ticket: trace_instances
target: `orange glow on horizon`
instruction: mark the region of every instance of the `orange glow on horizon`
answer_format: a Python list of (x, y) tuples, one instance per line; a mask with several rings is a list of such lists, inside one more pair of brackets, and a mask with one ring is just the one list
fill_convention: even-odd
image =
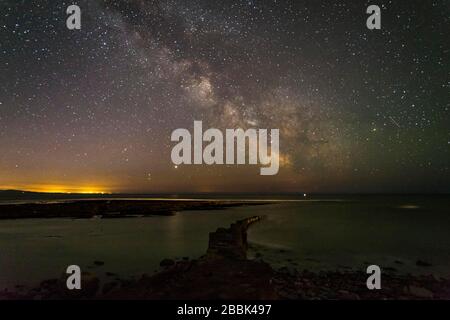
[(73, 193), (78, 194), (100, 194), (111, 193), (107, 188), (99, 186), (88, 185), (76, 186), (63, 185), (51, 184), (38, 184), (34, 185), (17, 185), (13, 186), (9, 185), (8, 186), (0, 185), (0, 190), (18, 190), (31, 192), (54, 193), (65, 193), (69, 194)]

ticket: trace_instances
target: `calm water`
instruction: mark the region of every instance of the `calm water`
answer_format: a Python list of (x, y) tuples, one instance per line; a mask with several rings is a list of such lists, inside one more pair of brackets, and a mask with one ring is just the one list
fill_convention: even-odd
[[(45, 279), (59, 277), (68, 265), (75, 264), (106, 279), (106, 272), (116, 273), (122, 277), (138, 276), (144, 273), (150, 274), (159, 269), (159, 262), (165, 258), (198, 257), (206, 252), (208, 240), (208, 233), (239, 219), (253, 215), (265, 214), (268, 218), (250, 228), (251, 256), (259, 255), (276, 267), (284, 266), (301, 269), (332, 269), (349, 267), (363, 271), (368, 263), (397, 268), (400, 272), (429, 273), (450, 278), (450, 229), (449, 200), (443, 197), (367, 197), (332, 201), (283, 202), (262, 206), (242, 207), (216, 211), (185, 211), (169, 217), (159, 216), (143, 218), (91, 220), (73, 219), (37, 219), (0, 221), (0, 288), (13, 287), (18, 284), (34, 285)], [(414, 263), (419, 259), (432, 263), (432, 267), (419, 267)], [(102, 267), (93, 265), (95, 260), (106, 262)]]

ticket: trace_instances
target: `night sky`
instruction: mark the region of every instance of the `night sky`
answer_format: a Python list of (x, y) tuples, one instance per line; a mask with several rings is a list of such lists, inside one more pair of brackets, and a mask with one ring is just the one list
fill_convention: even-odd
[[(119, 0), (66, 1), (0, 0), (0, 189), (23, 189), (37, 191), (96, 192), (450, 192), (450, 66), (449, 61), (450, 1), (279, 1), (169, 0), (165, 1)], [(277, 176), (259, 176), (259, 166), (181, 165), (176, 168), (171, 161), (170, 152), (175, 143), (170, 141), (171, 132), (178, 128), (193, 129), (193, 120), (202, 120), (204, 128), (279, 128), (281, 165)], [(368, 30), (366, 9), (371, 3), (382, 7), (382, 30)], [(82, 30), (68, 30), (66, 8), (71, 4), (79, 4), (82, 12)]]

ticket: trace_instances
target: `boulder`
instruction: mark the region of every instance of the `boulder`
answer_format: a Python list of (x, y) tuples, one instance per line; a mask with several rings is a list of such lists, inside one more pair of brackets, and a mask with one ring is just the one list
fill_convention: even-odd
[(431, 263), (421, 260), (417, 260), (416, 263), (417, 266), (428, 267), (432, 265)]
[(167, 267), (171, 266), (175, 264), (174, 260), (170, 259), (164, 259), (160, 262), (160, 266), (163, 267)]
[(404, 288), (405, 293), (406, 293), (414, 296), (419, 298), (428, 299), (432, 299), (434, 296), (433, 292), (425, 288), (414, 286), (408, 286)]

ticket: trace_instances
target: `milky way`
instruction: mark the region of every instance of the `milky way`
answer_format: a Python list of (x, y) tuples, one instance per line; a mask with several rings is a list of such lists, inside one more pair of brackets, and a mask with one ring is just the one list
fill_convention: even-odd
[[(449, 41), (449, 1), (223, 1), (201, 0), (186, 1), (102, 0), (80, 1), (30, 1), (2, 0), (0, 6), (0, 188), (53, 191), (161, 192), (450, 192)], [(177, 128), (192, 128), (194, 120), (203, 120), (204, 126), (222, 128), (279, 128), (281, 165), (278, 176), (260, 177), (256, 166), (174, 166), (170, 159), (170, 133)], [(67, 30), (65, 9), (72, 3), (78, 4), (82, 12), (82, 30)], [(382, 30), (368, 30), (366, 9), (372, 3), (382, 8)]]

